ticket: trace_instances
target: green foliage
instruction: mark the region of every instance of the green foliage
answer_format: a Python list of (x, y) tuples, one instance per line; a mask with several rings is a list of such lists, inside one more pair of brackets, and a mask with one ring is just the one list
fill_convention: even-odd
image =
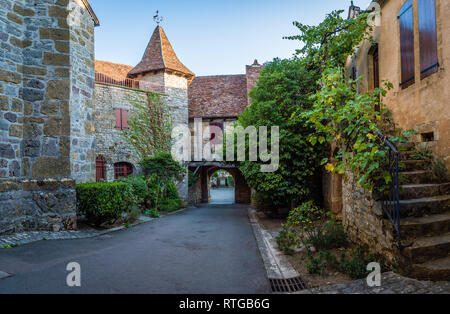
[[(288, 254), (292, 254), (294, 249), (300, 246), (305, 248), (309, 251), (311, 246), (319, 250), (328, 250), (343, 247), (347, 245), (347, 238), (342, 226), (337, 223), (332, 215), (324, 212), (311, 201), (305, 203), (291, 211), (287, 220), (276, 239), (279, 249)], [(311, 255), (311, 268), (317, 268), (318, 264), (318, 260), (313, 260)]]
[(78, 184), (76, 188), (77, 196), (77, 206), (79, 211), (86, 216), (87, 220), (96, 225), (100, 225), (104, 223), (112, 223), (121, 218), (128, 208), (132, 191), (129, 185), (123, 182), (112, 182), (110, 183), (104, 182), (98, 183), (90, 183)]
[(166, 212), (172, 212), (177, 210), (181, 208), (182, 202), (182, 200), (178, 198), (172, 199), (169, 198), (162, 200), (159, 205), (159, 210)]
[(180, 198), (176, 184), (172, 181), (170, 181), (167, 185), (166, 189), (165, 190), (164, 198), (173, 199), (178, 199)]
[(130, 100), (133, 106), (132, 116), (129, 117), (128, 122), (129, 129), (121, 131), (121, 136), (135, 152), (140, 159), (150, 156), (160, 152), (166, 152), (170, 151), (171, 145), (170, 146), (171, 138), (172, 122), (170, 113), (162, 98), (159, 94), (148, 93), (148, 102), (141, 102), (134, 100)]
[(294, 234), (285, 228), (283, 228), (279, 233), (276, 238), (276, 242), (280, 250), (289, 255), (294, 253), (293, 247), (294, 248), (298, 246), (298, 242)]
[(385, 267), (383, 262), (377, 254), (369, 254), (364, 248), (358, 247), (352, 250), (350, 258), (347, 258), (345, 252), (338, 258), (336, 255), (329, 251), (323, 251), (319, 252), (318, 256), (314, 256), (311, 252), (308, 252), (308, 261), (306, 265), (307, 269), (310, 274), (324, 274), (326, 270), (336, 270), (346, 274), (353, 279), (361, 279), (366, 277), (370, 273), (367, 270), (367, 265), (372, 262), (379, 262), (384, 270)]
[(434, 158), (432, 162), (429, 165), (427, 170), (429, 171), (430, 180), (433, 182), (438, 183), (446, 183), (450, 181), (450, 175), (446, 165), (444, 162), (441, 158)]
[(364, 38), (369, 38), (368, 34), (372, 29), (367, 27), (367, 20), (368, 14), (364, 13), (353, 19), (347, 19), (342, 17), (343, 11), (334, 11), (327, 15), (325, 19), (317, 26), (310, 26), (297, 22), (292, 23), (301, 31), (299, 35), (284, 37), (290, 40), (299, 40), (302, 44), (302, 48), (297, 50), (297, 54), (305, 60), (311, 69), (318, 69), (321, 71), (327, 68), (340, 67), (344, 66), (348, 56), (354, 53), (356, 48)]
[(368, 93), (358, 93), (356, 87), (359, 83), (360, 78), (355, 80), (349, 79), (345, 72), (345, 64), (348, 57), (354, 54), (355, 50), (363, 40), (372, 40), (370, 34), (372, 30), (367, 24), (367, 13), (361, 14), (356, 18), (346, 19), (341, 16), (344, 11), (332, 11), (318, 26), (309, 26), (295, 22), (301, 34), (287, 39), (303, 41), (304, 46), (297, 51), (309, 69), (317, 71), (321, 77), (317, 89), (310, 98), (313, 103), (311, 110), (296, 112), (293, 117), (301, 116), (311, 126), (317, 131), (309, 136), (309, 142), (313, 145), (328, 143), (336, 143), (339, 151), (330, 158), (323, 158), (322, 163), (329, 172), (342, 174), (348, 169), (354, 172), (359, 185), (372, 191), (375, 186), (382, 192), (392, 181), (392, 176), (385, 166), (387, 151), (386, 145), (377, 143), (378, 129), (388, 134), (393, 143), (407, 142), (407, 137), (412, 131), (399, 134), (395, 127), (390, 114), (380, 100), (394, 86), (386, 81), (383, 88), (378, 88)]
[[(311, 108), (312, 102), (308, 96), (317, 89), (317, 72), (307, 70), (303, 62), (297, 59), (287, 60), (275, 59), (265, 67), (257, 84), (250, 94), (252, 102), (238, 118), (238, 125), (244, 128), (254, 126), (257, 130), (261, 125), (269, 128), (273, 126), (280, 126), (280, 166), (277, 172), (265, 173), (260, 171), (263, 161), (253, 162), (240, 162), (240, 169), (250, 187), (269, 196), (272, 203), (278, 206), (288, 206), (292, 203), (300, 203), (313, 197), (314, 192), (320, 190), (316, 174), (324, 155), (326, 145), (323, 141), (320, 145), (313, 146), (307, 139), (315, 132), (313, 126), (307, 124), (305, 119), (300, 115), (291, 116), (296, 112), (302, 112)], [(268, 140), (272, 136), (269, 131)]]
[(142, 212), (142, 208), (135, 204), (131, 205), (133, 206), (130, 206), (126, 213), (127, 217), (127, 222), (132, 223), (134, 222), (141, 216)]
[(180, 165), (178, 161), (174, 160), (171, 153), (165, 152), (158, 152), (152, 157), (147, 157), (142, 160), (140, 164), (144, 172), (147, 176), (152, 175), (156, 175), (159, 180), (162, 184), (166, 184), (172, 180), (181, 180), (186, 173), (186, 170)]
[(159, 218), (160, 216), (159, 212), (157, 210), (153, 209), (149, 210), (148, 209), (145, 213), (145, 215), (146, 215), (152, 218)]
[(160, 183), (156, 174), (148, 176), (147, 180), (147, 184), (149, 189), (149, 196), (147, 199), (147, 203), (150, 208), (157, 210), (161, 199), (163, 198), (163, 188), (161, 183)]
[(431, 149), (427, 146), (418, 146), (414, 152), (411, 156), (412, 159), (417, 160), (423, 160), (428, 161), (432, 159), (432, 153)]
[(194, 173), (194, 172), (189, 170), (188, 173), (188, 183), (189, 187), (194, 186), (198, 181), (199, 177), (198, 173)]
[(146, 180), (144, 176), (131, 176), (127, 178), (122, 178), (117, 181), (121, 182), (126, 183), (130, 188), (132, 192), (132, 196), (135, 200), (135, 204), (143, 208), (145, 208), (145, 202), (149, 195), (149, 188), (147, 184)]
[(348, 244), (347, 237), (341, 224), (337, 224), (337, 222), (333, 218), (318, 229), (320, 231), (310, 236), (309, 242), (317, 249), (320, 250), (327, 250), (335, 248), (343, 247)]

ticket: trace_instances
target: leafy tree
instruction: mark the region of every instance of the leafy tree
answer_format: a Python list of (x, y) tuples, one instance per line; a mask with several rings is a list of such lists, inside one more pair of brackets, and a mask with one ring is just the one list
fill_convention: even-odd
[(153, 155), (159, 152), (166, 152), (170, 151), (171, 145), (171, 140), (172, 120), (167, 107), (164, 103), (161, 95), (153, 93), (148, 93), (148, 102), (129, 101), (133, 104), (133, 110), (132, 115), (128, 120), (129, 129), (121, 131), (121, 137), (129, 144), (140, 159)]
[(414, 131), (401, 133), (396, 129), (391, 116), (381, 100), (393, 86), (388, 82), (384, 82), (384, 88), (378, 88), (373, 91), (364, 94), (358, 92), (356, 87), (361, 79), (352, 80), (346, 75), (345, 62), (352, 55), (363, 40), (372, 40), (371, 36), (372, 28), (367, 25), (367, 14), (362, 14), (352, 19), (342, 19), (342, 11), (333, 11), (318, 26), (308, 26), (294, 21), (301, 35), (286, 37), (290, 40), (301, 40), (305, 45), (297, 51), (306, 64), (308, 68), (319, 72), (321, 77), (319, 83), (320, 88), (309, 98), (314, 102), (310, 111), (298, 111), (293, 117), (294, 121), (299, 116), (312, 125), (317, 132), (311, 134), (309, 141), (313, 146), (324, 141), (337, 143), (338, 151), (331, 160), (324, 158), (323, 163), (328, 171), (332, 172), (343, 173), (349, 168), (356, 174), (359, 185), (372, 190), (376, 185), (381, 192), (392, 180), (391, 174), (384, 165), (389, 149), (381, 141), (379, 130), (381, 129), (389, 135), (392, 142), (407, 142), (407, 136)]
[(324, 155), (325, 140), (320, 145), (314, 146), (308, 140), (315, 131), (314, 127), (307, 124), (305, 119), (300, 115), (292, 116), (297, 112), (302, 112), (311, 108), (312, 102), (309, 96), (317, 90), (317, 72), (307, 70), (302, 60), (296, 58), (289, 60), (275, 59), (265, 67), (257, 84), (250, 94), (252, 102), (238, 118), (238, 125), (243, 127), (254, 126), (258, 129), (261, 126), (280, 126), (280, 166), (277, 172), (265, 173), (260, 171), (261, 162), (240, 162), (240, 169), (249, 185), (275, 205), (291, 205), (310, 199), (318, 190), (316, 172)]
[(144, 158), (140, 163), (141, 166), (144, 172), (147, 176), (152, 175), (156, 175), (159, 181), (163, 183), (168, 183), (174, 180), (177, 181), (182, 179), (186, 174), (186, 169), (181, 166), (177, 161), (173, 159), (171, 153), (165, 152), (158, 152), (153, 156)]

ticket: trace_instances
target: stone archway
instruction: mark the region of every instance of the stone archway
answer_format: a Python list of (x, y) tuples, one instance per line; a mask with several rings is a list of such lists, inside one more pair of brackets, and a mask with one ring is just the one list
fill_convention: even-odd
[(198, 175), (197, 183), (189, 188), (189, 200), (191, 204), (206, 203), (210, 203), (210, 189), (209, 180), (214, 173), (219, 170), (224, 170), (232, 175), (235, 183), (235, 203), (240, 204), (251, 204), (251, 191), (247, 184), (245, 179), (239, 169), (235, 166), (218, 163), (192, 163), (190, 166), (190, 170), (194, 172)]

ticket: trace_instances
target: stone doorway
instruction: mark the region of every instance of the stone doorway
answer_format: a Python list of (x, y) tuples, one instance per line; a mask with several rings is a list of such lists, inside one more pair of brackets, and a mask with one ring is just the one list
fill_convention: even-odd
[[(189, 168), (192, 172), (196, 173), (198, 179), (196, 183), (189, 187), (189, 200), (190, 204), (209, 203), (224, 202), (228, 199), (227, 203), (250, 204), (251, 191), (247, 184), (245, 179), (237, 167), (232, 165), (225, 165), (220, 163), (212, 162), (210, 163), (205, 162), (201, 163), (192, 163)], [(213, 187), (211, 180), (215, 173), (228, 173), (232, 180), (234, 187), (226, 186)]]

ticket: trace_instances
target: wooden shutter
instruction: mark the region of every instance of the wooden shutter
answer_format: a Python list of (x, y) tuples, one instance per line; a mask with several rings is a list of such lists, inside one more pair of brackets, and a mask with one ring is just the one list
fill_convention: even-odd
[(436, 19), (436, 9), (435, 0), (419, 0), (418, 3), (419, 27), (420, 54), (421, 76), (423, 78), (438, 71), (437, 42)]
[(105, 178), (105, 160), (104, 156), (100, 155), (96, 157), (96, 182), (100, 182), (104, 180)]
[(117, 129), (121, 129), (122, 128), (121, 109), (114, 109), (115, 111), (116, 124), (115, 128)]
[(124, 109), (121, 109), (121, 117), (122, 125), (122, 129), (128, 129), (128, 110)]
[(401, 81), (400, 85), (405, 88), (415, 83), (414, 46), (414, 30), (413, 13), (412, 0), (408, 0), (402, 7), (399, 13), (400, 35), (401, 66)]

